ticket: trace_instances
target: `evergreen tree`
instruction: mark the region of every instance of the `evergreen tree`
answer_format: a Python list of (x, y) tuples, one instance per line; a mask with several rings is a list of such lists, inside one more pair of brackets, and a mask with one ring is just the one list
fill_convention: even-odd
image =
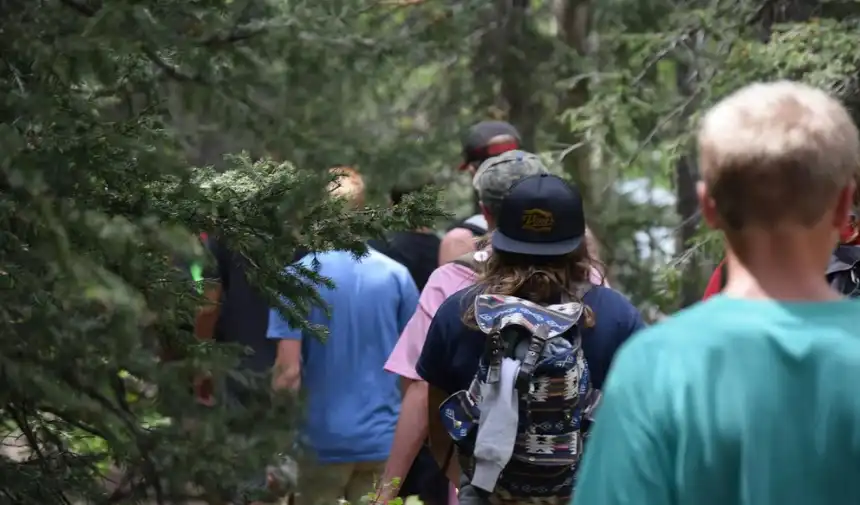
[[(285, 293), (292, 303), (281, 308), (295, 325), (304, 325), (303, 313), (317, 300), (313, 283), (326, 283), (311, 271), (301, 272), (311, 283), (281, 273), (297, 247), (362, 251), (364, 238), (387, 228), (427, 225), (436, 214), (431, 195), (411, 200), (397, 209), (347, 212), (341, 202), (327, 197), (329, 174), (245, 155), (228, 159), (224, 172), (189, 166), (180, 123), (190, 116), (227, 130), (250, 129), (259, 148), (281, 133), (270, 122), (279, 114), (269, 82), (276, 45), (283, 42), (291, 24), (272, 3), (228, 0), (189, 1), (5, 0), (0, 3), (0, 220), (0, 428), (5, 444), (16, 443), (27, 449), (14, 458), (7, 450), (0, 458), (0, 503), (43, 505), (50, 503), (132, 503), (146, 497), (160, 503), (179, 503), (194, 495), (214, 499), (229, 496), (241, 481), (260, 476), (266, 464), (293, 447), (298, 407), (289, 396), (272, 398), (265, 378), (247, 376), (235, 369), (241, 349), (195, 341), (190, 329), (194, 312), (203, 302), (180, 264), (188, 260), (212, 261), (193, 233), (208, 232), (251, 260), (250, 276), (277, 305), (277, 293)], [(232, 408), (220, 402), (210, 409), (197, 406), (189, 384), (202, 372), (211, 373), (216, 385), (228, 377), (249, 384), (255, 392), (245, 409)], [(120, 468), (123, 481), (109, 494), (103, 483), (107, 466)]]
[[(290, 398), (271, 399), (266, 379), (236, 372), (239, 349), (194, 341), (188, 327), (202, 302), (181, 265), (195, 259), (211, 261), (193, 234), (206, 231), (249, 259), (251, 279), (277, 304), (276, 293), (286, 293), (292, 303), (283, 309), (297, 326), (315, 297), (312, 283), (325, 281), (308, 272), (310, 285), (281, 273), (296, 247), (361, 249), (363, 238), (391, 227), (412, 227), (437, 215), (428, 196), (396, 209), (350, 213), (326, 196), (327, 166), (357, 163), (376, 195), (422, 171), (447, 187), (450, 208), (467, 214), (472, 193), (467, 180), (456, 171), (458, 129), (490, 116), (515, 122), (544, 154), (556, 160), (574, 152), (565, 170), (586, 188), (595, 207), (590, 213), (613, 283), (639, 304), (669, 312), (697, 298), (708, 260), (720, 255), (720, 241), (700, 232), (691, 195), (696, 169), (687, 155), (698, 111), (753, 79), (797, 78), (832, 90), (858, 115), (857, 2), (806, 0), (733, 0), (682, 2), (676, 0), (540, 1), (506, 3), (481, 0), (0, 0), (0, 326), (0, 436), (33, 449), (24, 459), (0, 455), (0, 503), (44, 504), (87, 499), (95, 503), (132, 501), (145, 495), (169, 504), (189, 494), (226, 495), (282, 452), (291, 454), (297, 410)], [(248, 382), (257, 393), (246, 409), (198, 408), (188, 387), (200, 371)], [(102, 484), (106, 466), (118, 467), (126, 481), (112, 498)], [(654, 198), (655, 187), (671, 198)]]

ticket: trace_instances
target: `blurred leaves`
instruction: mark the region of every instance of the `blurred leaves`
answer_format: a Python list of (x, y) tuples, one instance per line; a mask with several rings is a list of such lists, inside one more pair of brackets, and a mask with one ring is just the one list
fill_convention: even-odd
[[(279, 452), (292, 453), (298, 416), (297, 399), (270, 395), (266, 376), (235, 375), (242, 348), (196, 342), (189, 328), (201, 301), (183, 267), (192, 260), (213, 262), (193, 235), (204, 231), (219, 238), (250, 264), (249, 277), (296, 327), (305, 327), (303, 315), (317, 300), (315, 287), (329, 282), (309, 268), (283, 272), (296, 248), (363, 250), (365, 238), (392, 229), (431, 225), (444, 216), (439, 207), (466, 213), (472, 196), (467, 177), (457, 171), (459, 133), (468, 123), (508, 113), (500, 94), (502, 73), (499, 40), (487, 38), (506, 22), (494, 5), (476, 0), (401, 2), (366, 0), (218, 0), (182, 1), (8, 0), (0, 4), (0, 346), (0, 427), (39, 451), (31, 461), (0, 457), (0, 490), (15, 503), (39, 505), (84, 497), (107, 501), (98, 477), (109, 465), (128, 477), (113, 502), (133, 502), (147, 494), (166, 503), (186, 498), (190, 482), (198, 494), (217, 495), (254, 476)], [(798, 78), (831, 90), (858, 112), (856, 14), (849, 4), (808, 0), (682, 2), (675, 0), (612, 0), (593, 4), (593, 51), (585, 58), (560, 42), (553, 2), (534, 1), (529, 11), (530, 47), (514, 48), (530, 56), (529, 97), (534, 106), (538, 148), (552, 162), (577, 147), (559, 143), (559, 124), (580, 135), (591, 156), (589, 221), (596, 225), (613, 282), (643, 308), (671, 312), (679, 303), (681, 286), (704, 277), (722, 249), (718, 237), (705, 231), (681, 244), (678, 230), (698, 217), (677, 215), (677, 161), (688, 153), (699, 113), (724, 95), (755, 79)], [(384, 204), (383, 194), (395, 184), (432, 180), (440, 190), (408, 198), (397, 209), (381, 205), (353, 211), (325, 194), (329, 166), (356, 165), (367, 180), (372, 202)], [(204, 369), (220, 385), (229, 378), (251, 385), (247, 406), (196, 407), (189, 384)], [(561, 95), (583, 79), (589, 82), (589, 102), (572, 110), (559, 110)]]
[[(860, 94), (857, 87), (858, 67), (858, 9), (836, 8), (831, 3), (812, 0), (773, 1), (733, 0), (706, 2), (615, 0), (599, 4), (595, 18), (598, 37), (596, 60), (586, 70), (594, 73), (591, 100), (587, 106), (565, 113), (572, 127), (590, 131), (595, 153), (592, 170), (602, 189), (600, 214), (607, 261), (618, 282), (642, 307), (657, 306), (670, 313), (679, 306), (681, 285), (692, 280), (702, 287), (722, 252), (721, 239), (704, 229), (687, 244), (671, 238), (679, 236), (682, 223), (671, 198), (664, 198), (667, 189), (679, 199), (691, 196), (678, 194), (677, 165), (679, 158), (690, 153), (698, 117), (713, 103), (742, 86), (758, 80), (797, 79), (832, 91), (860, 118)], [(618, 192), (619, 181), (636, 182), (650, 197), (629, 201), (630, 193)]]
[[(296, 248), (345, 249), (362, 255), (366, 238), (385, 230), (430, 225), (440, 214), (434, 194), (413, 198), (396, 208), (370, 207), (353, 212), (325, 192), (331, 176), (319, 166), (304, 167), (244, 153), (225, 159), (218, 168), (194, 168), (186, 143), (200, 144), (199, 131), (251, 131), (249, 149), (277, 144), (292, 149), (288, 129), (307, 130), (299, 89), (308, 90), (307, 97), (331, 88), (289, 85), (282, 52), (300, 40), (307, 51), (293, 54), (294, 71), (314, 76), (313, 65), (335, 46), (361, 53), (359, 31), (348, 32), (340, 42), (325, 36), (332, 24), (318, 17), (334, 4), (295, 5), (254, 1), (156, 2), (96, 2), (64, 0), (38, 3), (14, 1), (2, 3), (0, 21), (0, 209), (0, 333), (0, 423), (4, 442), (28, 449), (14, 459), (0, 455), (1, 493), (14, 504), (135, 502), (147, 496), (161, 504), (184, 501), (189, 495), (226, 498), (242, 482), (258, 477), (279, 452), (302, 456), (294, 450), (300, 409), (292, 395), (271, 395), (268, 377), (236, 371), (243, 350), (234, 345), (201, 343), (192, 336), (194, 310), (203, 304), (185, 269), (191, 261), (213, 261), (193, 234), (206, 231), (249, 260), (249, 276), (298, 328), (306, 325), (303, 315), (317, 299), (315, 288), (328, 282), (309, 268), (288, 276), (284, 271)], [(245, 401), (239, 406), (222, 396), (212, 409), (196, 405), (191, 381), (205, 370), (222, 394), (227, 380), (248, 386)], [(101, 482), (108, 468), (121, 470), (117, 490), (109, 490)], [(206, 118), (189, 127), (182, 117)], [(281, 293), (292, 303), (279, 304)]]

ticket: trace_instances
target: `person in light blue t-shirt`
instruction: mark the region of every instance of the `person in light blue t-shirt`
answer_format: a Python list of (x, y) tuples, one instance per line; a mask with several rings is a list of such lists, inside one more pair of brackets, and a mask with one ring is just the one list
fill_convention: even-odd
[[(305, 432), (327, 479), (326, 488), (335, 494), (327, 504), (344, 497), (354, 504), (360, 496), (374, 489), (374, 477), (379, 477), (389, 453), (400, 408), (401, 394), (397, 376), (385, 371), (383, 367), (399, 336), (417, 307), (419, 294), (406, 267), (370, 248), (368, 255), (357, 261), (350, 252), (327, 252), (315, 256), (321, 266), (319, 274), (334, 281), (335, 289), (321, 289), (320, 295), (330, 309), (330, 318), (319, 307), (312, 310), (309, 323), (327, 326), (329, 334), (325, 342), (292, 329), (275, 308), (270, 313), (269, 338), (282, 339), (281, 344), (301, 344), (300, 385), (307, 393), (307, 421)], [(315, 255), (309, 255), (299, 262), (309, 268)], [(279, 364), (286, 365), (284, 353), (279, 349)], [(307, 503), (326, 501), (323, 496)], [(348, 496), (354, 488), (359, 496)]]
[(727, 98), (706, 114), (698, 136), (702, 178), (699, 195), (703, 219), (726, 235), (728, 282), (723, 292), (635, 335), (620, 351), (611, 369), (574, 492), (573, 505), (794, 505), (858, 503), (860, 493), (860, 303), (842, 298), (821, 275), (855, 200), (854, 176), (860, 157), (858, 131), (844, 108), (822, 91), (793, 83), (754, 84)]
[[(270, 311), (268, 337), (279, 340), (274, 381), (275, 388), (304, 389), (307, 393), (305, 436), (320, 465), (316, 468), (302, 467), (299, 486), (301, 505), (333, 505), (340, 497), (357, 504), (363, 495), (373, 491), (390, 451), (401, 402), (398, 377), (384, 370), (384, 365), (402, 331), (417, 307), (419, 294), (407, 268), (370, 247), (366, 255), (357, 260), (350, 252), (336, 251), (306, 255), (298, 264), (313, 270), (315, 260), (319, 262), (318, 273), (334, 282), (334, 288), (319, 287), (320, 296), (329, 309), (329, 316), (320, 308), (314, 308), (309, 315), (309, 324), (326, 326), (329, 335), (324, 342), (290, 327), (276, 308)], [(351, 169), (336, 169), (342, 176), (332, 191), (335, 196), (347, 198), (353, 207), (363, 204), (364, 184), (357, 172)]]

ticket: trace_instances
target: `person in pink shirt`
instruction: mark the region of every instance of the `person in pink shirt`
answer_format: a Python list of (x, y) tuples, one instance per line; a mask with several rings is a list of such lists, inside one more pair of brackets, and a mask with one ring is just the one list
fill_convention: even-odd
[[(425, 445), (429, 428), (427, 404), (428, 400), (428, 386), (417, 373), (415, 367), (423, 348), (429, 326), (439, 306), (451, 295), (475, 282), (476, 274), (471, 268), (459, 262), (450, 262), (439, 267), (433, 272), (420, 296), (418, 307), (402, 333), (384, 368), (402, 378), (404, 396), (392, 446), (378, 493), (377, 503), (384, 503), (397, 496), (398, 486), (392, 484), (396, 479), (402, 480)], [(484, 161), (477, 172), (473, 183), (480, 199), (481, 209), (491, 232), (495, 227), (495, 212), (502, 199), (512, 185), (520, 179), (530, 175), (547, 172), (546, 168), (536, 155), (520, 151), (510, 151), (501, 155)], [(449, 483), (448, 505), (457, 505), (457, 498), (455, 486)], [(595, 269), (592, 273), (592, 283), (605, 284), (603, 273)], [(478, 262), (485, 260), (489, 253), (485, 249), (473, 254)]]

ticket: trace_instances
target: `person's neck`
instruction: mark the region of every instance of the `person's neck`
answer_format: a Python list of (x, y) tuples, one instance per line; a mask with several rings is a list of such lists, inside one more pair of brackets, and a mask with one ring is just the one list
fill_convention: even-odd
[(731, 251), (727, 253), (728, 281), (723, 291), (728, 297), (751, 299), (770, 299), (786, 301), (821, 301), (836, 300), (842, 298), (830, 288), (825, 278), (827, 255), (822, 259), (821, 242), (811, 241), (809, 236), (778, 236), (774, 235), (746, 242), (745, 253), (742, 260)]
[(496, 226), (495, 220), (490, 216), (488, 214), (484, 213), (484, 217), (487, 223), (487, 232), (491, 232), (495, 230)]
[(487, 223), (487, 231), (485, 235), (474, 239), (474, 243), (477, 250), (487, 251), (491, 250), (490, 238), (492, 233), (495, 229), (495, 223), (493, 219), (484, 212), (484, 217)]
[(426, 227), (420, 227), (413, 230), (413, 232), (418, 233), (428, 234), (432, 233), (432, 229), (428, 227), (424, 226)]

